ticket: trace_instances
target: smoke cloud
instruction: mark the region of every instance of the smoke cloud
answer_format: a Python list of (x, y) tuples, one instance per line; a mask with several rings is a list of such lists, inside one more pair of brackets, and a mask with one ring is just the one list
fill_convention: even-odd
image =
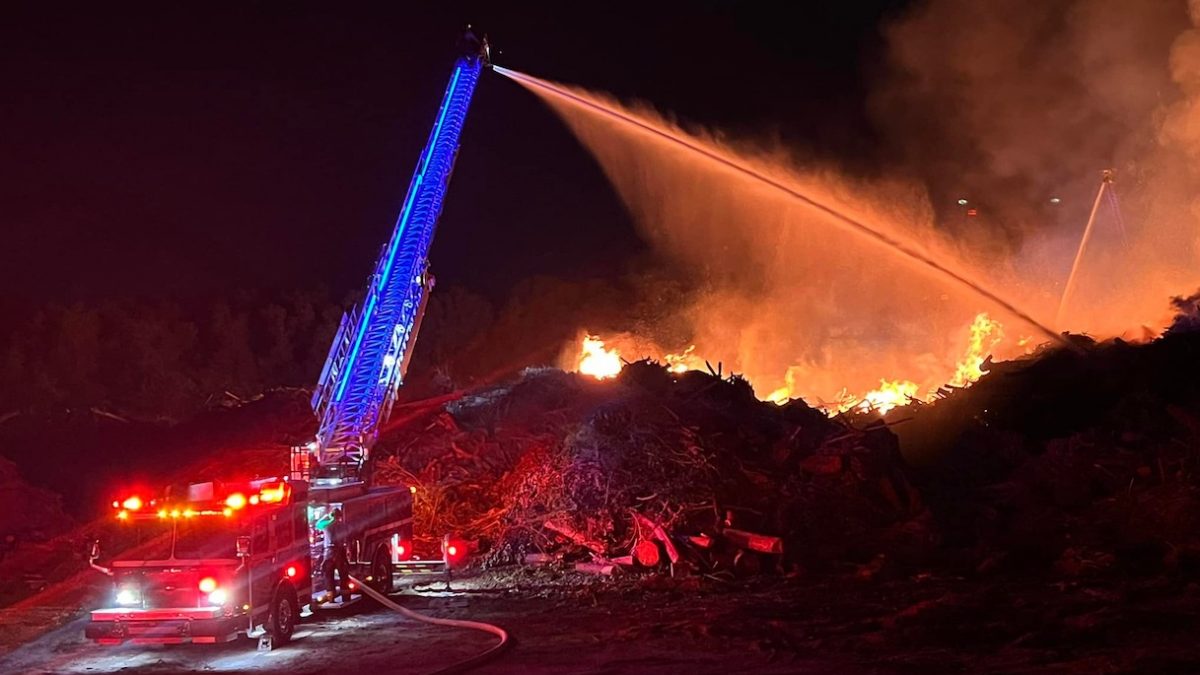
[[(1104, 168), (1116, 168), (1125, 226), (1109, 208), (1098, 222), (1063, 328), (1105, 336), (1158, 331), (1169, 323), (1169, 300), (1200, 285), (1200, 178), (1195, 165), (1200, 143), (1200, 1), (1126, 3), (1113, 0), (973, 3), (934, 0), (885, 27), (890, 58), (869, 105), (891, 142), (882, 180), (861, 181), (794, 160), (786, 151), (690, 129), (693, 138), (923, 251), (950, 268), (996, 291), (1047, 323), (1051, 321)], [(692, 280), (694, 292), (663, 316), (663, 325), (686, 328), (629, 337), (643, 350), (649, 341), (666, 353), (695, 343), (696, 354), (748, 376), (761, 396), (782, 386), (811, 400), (832, 400), (844, 389), (859, 393), (877, 387), (880, 379), (911, 379), (928, 391), (953, 375), (974, 315), (986, 310), (1005, 323), (1008, 339), (998, 349), (1001, 356), (1019, 351), (1018, 338), (1036, 331), (972, 293), (764, 185), (646, 132), (549, 95), (549, 102), (592, 152), (662, 258)], [(681, 133), (678, 125), (642, 105), (625, 109), (659, 128)], [(600, 95), (574, 91), (604, 105), (618, 105)]]

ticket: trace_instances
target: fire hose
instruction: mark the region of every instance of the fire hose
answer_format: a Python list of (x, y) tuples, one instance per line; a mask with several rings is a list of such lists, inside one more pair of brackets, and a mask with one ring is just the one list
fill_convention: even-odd
[(502, 650), (509, 645), (509, 635), (504, 629), (492, 624), (478, 621), (450, 619), (428, 616), (402, 606), (351, 575), (348, 579), (361, 591), (376, 601), (410, 619), (434, 625), (480, 631), (494, 635), (499, 638), (499, 642), (485, 651), (434, 672), (430, 675), (448, 675), (452, 673), (460, 673), (478, 666), (499, 655)]

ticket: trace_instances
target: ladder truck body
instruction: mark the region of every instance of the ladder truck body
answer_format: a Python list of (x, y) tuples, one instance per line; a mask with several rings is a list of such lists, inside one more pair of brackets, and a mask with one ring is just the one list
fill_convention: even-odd
[(489, 64), (489, 47), (468, 32), (389, 240), (383, 245), (361, 303), (342, 317), (311, 401), (318, 425), (314, 440), (292, 450), (289, 476), (236, 482), (203, 481), (170, 487), (152, 497), (145, 493), (122, 494), (113, 503), (128, 547), (106, 566), (98, 565), (99, 547), (93, 544), (91, 565), (114, 578), (113, 605), (93, 612), (84, 634), (99, 643), (144, 642), (223, 642), (242, 635), (261, 638), (260, 645), (272, 646), (288, 641), (302, 612), (317, 609), (322, 590), (322, 531), (316, 524), (334, 509), (340, 510), (346, 532), (349, 573), (385, 593), (391, 591), (395, 572), (446, 570), (464, 559), (466, 547), (445, 537), (439, 560), (413, 561), (412, 494), (407, 486), (373, 486), (371, 452), (402, 384), (432, 284), (428, 256), (459, 146), (460, 136), (479, 75)]

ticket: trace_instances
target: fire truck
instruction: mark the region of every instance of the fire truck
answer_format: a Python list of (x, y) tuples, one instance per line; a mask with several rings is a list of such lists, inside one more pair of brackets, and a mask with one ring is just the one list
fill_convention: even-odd
[(421, 154), (390, 238), (384, 243), (360, 303), (342, 317), (311, 400), (318, 428), (312, 441), (292, 449), (288, 476), (239, 481), (202, 480), (173, 486), (154, 494), (141, 489), (117, 496), (112, 505), (122, 529), (124, 549), (102, 565), (99, 544), (93, 543), (89, 564), (113, 578), (112, 605), (92, 611), (85, 636), (105, 645), (130, 641), (160, 643), (221, 642), (243, 635), (258, 638), (265, 649), (288, 642), (301, 616), (343, 602), (326, 602), (321, 562), (324, 545), (320, 523), (335, 508), (342, 514), (350, 576), (364, 580), (382, 593), (390, 592), (396, 574), (446, 571), (464, 562), (466, 545), (444, 536), (438, 557), (418, 561), (413, 555), (413, 501), (409, 487), (373, 485), (371, 451), (402, 384), (434, 278), (429, 271), (428, 256), (456, 156), (468, 108), (481, 72), (491, 64), (486, 36), (480, 41), (468, 28), (425, 148)]

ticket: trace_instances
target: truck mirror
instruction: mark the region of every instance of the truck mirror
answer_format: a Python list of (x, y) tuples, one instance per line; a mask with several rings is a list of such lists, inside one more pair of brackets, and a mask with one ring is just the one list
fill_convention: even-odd
[(248, 536), (238, 536), (236, 540), (236, 553), (238, 557), (248, 557), (251, 553), (251, 538)]
[(101, 549), (99, 539), (95, 539), (90, 542), (88, 550), (89, 562), (93, 562), (99, 558)]

